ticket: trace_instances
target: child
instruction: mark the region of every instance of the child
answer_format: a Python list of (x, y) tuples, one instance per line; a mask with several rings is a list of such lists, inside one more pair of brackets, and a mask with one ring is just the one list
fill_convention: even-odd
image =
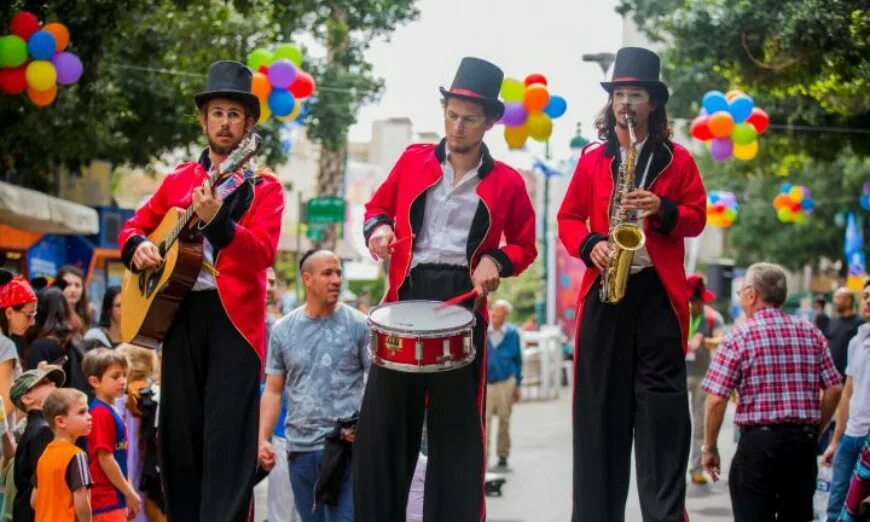
[(88, 469), (87, 455), (74, 443), (78, 438), (85, 436), (91, 431), (91, 416), (88, 410), (87, 397), (82, 391), (70, 388), (60, 388), (51, 392), (44, 402), (43, 413), (54, 433), (54, 439), (45, 449), (37, 464), (35, 486), (32, 493), (31, 502), (36, 514), (35, 522), (92, 522), (89, 492), (92, 482)]
[(85, 377), (94, 394), (90, 410), (93, 420), (93, 429), (87, 439), (90, 472), (94, 479), (92, 495), (93, 522), (125, 522), (129, 518), (135, 518), (140, 508), (140, 498), (127, 477), (127, 462), (128, 440), (124, 423), (114, 406), (116, 399), (126, 391), (127, 360), (123, 355), (107, 348), (98, 348), (86, 353), (82, 364)]
[(18, 442), (13, 469), (13, 481), (16, 492), (14, 497), (6, 500), (13, 503), (12, 509), (13, 521), (32, 522), (35, 515), (30, 503), (37, 463), (43, 452), (54, 437), (49, 424), (43, 416), (43, 404), (46, 398), (55, 388), (63, 385), (66, 375), (59, 366), (46, 365), (41, 368), (27, 371), (16, 378), (10, 389), (10, 398), (15, 406), (27, 414), (25, 430)]

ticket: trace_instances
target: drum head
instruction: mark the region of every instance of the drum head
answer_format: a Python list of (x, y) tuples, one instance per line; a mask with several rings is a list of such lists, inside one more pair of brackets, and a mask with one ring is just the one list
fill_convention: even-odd
[(451, 306), (441, 309), (435, 309), (442, 302), (436, 301), (403, 301), (383, 304), (371, 310), (369, 318), (373, 324), (393, 332), (400, 332), (413, 333), (454, 331), (469, 327), (474, 321), (474, 315), (468, 310), (458, 306)]

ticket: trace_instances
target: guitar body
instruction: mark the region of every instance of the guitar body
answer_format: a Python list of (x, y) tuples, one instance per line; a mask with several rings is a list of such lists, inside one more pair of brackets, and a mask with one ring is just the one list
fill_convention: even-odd
[(174, 207), (164, 218), (159, 225), (148, 237), (160, 250), (165, 262), (159, 268), (136, 273), (125, 270), (121, 289), (122, 300), (121, 333), (123, 341), (155, 350), (163, 340), (184, 297), (195, 283), (202, 266), (203, 255), (201, 235), (192, 227), (181, 232), (177, 240), (166, 246), (166, 239), (177, 226), (185, 211)]

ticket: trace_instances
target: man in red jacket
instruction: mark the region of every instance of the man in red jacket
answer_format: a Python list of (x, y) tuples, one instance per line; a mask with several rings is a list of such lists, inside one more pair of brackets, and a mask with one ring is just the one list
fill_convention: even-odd
[[(639, 494), (644, 521), (681, 521), (684, 515), (685, 477), (690, 441), (690, 428), (684, 355), (688, 330), (688, 299), (685, 289), (684, 238), (699, 235), (705, 224), (706, 193), (694, 160), (686, 149), (671, 142), (665, 105), (668, 99), (668, 89), (659, 79), (659, 57), (643, 48), (623, 48), (617, 54), (612, 81), (601, 84), (609, 94), (608, 102), (595, 122), (601, 142), (585, 148), (558, 214), (559, 235), (567, 250), (591, 267), (584, 274), (578, 302), (578, 325), (574, 372), (574, 519), (623, 521), (629, 482), (631, 450), (634, 438)], [(635, 188), (624, 200), (624, 209), (639, 212), (646, 238), (645, 247), (635, 253), (624, 299), (617, 304), (603, 303), (599, 296), (600, 274), (609, 261), (609, 204), (615, 178), (629, 146), (626, 113), (633, 115), (637, 145)]]
[(169, 520), (190, 521), (247, 521), (252, 511), (252, 490), (257, 451), (259, 379), (265, 347), (266, 268), (273, 264), (278, 240), (284, 203), (282, 186), (270, 173), (263, 171), (221, 201), (217, 200), (207, 182), (209, 168), (217, 168), (257, 122), (260, 110), (258, 99), (251, 92), (252, 73), (241, 63), (225, 61), (210, 66), (207, 91), (194, 97), (200, 112), (200, 123), (209, 145), (197, 162), (183, 163), (165, 178), (155, 194), (126, 223), (119, 236), (124, 264), (134, 272), (158, 266), (162, 261), (159, 250), (147, 237), (173, 208), (193, 206), (203, 238), (204, 263), (196, 282), (184, 299), (165, 338), (162, 353), (160, 424), (161, 468)]
[[(535, 259), (535, 216), (521, 176), (510, 167), (491, 158), (482, 138), (504, 112), (498, 94), (504, 73), (493, 64), (476, 58), (463, 58), (450, 90), (442, 89), (446, 137), (439, 145), (423, 144), (408, 147), (366, 207), (365, 236), (373, 256), (390, 260), (386, 302), (414, 299), (444, 300), (476, 288), (482, 297), (477, 309), (486, 314), (485, 295), (498, 287), (501, 278), (519, 274)], [(485, 521), (483, 484), (487, 460), (484, 450), (485, 352), (486, 317), (478, 313), (473, 335), (476, 357), (471, 365), (441, 373), (411, 374), (373, 365), (366, 385), (354, 451), (355, 519), (359, 522), (404, 522), (409, 488), (421, 443), (421, 431), (425, 414), (429, 455), (424, 504), (425, 521)], [(412, 237), (416, 239), (389, 246), (394, 240)]]

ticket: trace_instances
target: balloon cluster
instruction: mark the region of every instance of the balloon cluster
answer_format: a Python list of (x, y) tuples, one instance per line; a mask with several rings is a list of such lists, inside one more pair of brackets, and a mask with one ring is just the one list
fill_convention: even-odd
[(718, 161), (725, 161), (732, 157), (746, 161), (753, 159), (758, 153), (759, 146), (757, 137), (768, 129), (769, 117), (765, 111), (755, 106), (753, 99), (741, 91), (734, 89), (725, 94), (719, 91), (709, 91), (703, 96), (701, 113), (691, 122), (690, 131), (692, 136), (708, 144), (711, 156)]
[(870, 179), (864, 183), (863, 188), (863, 192), (859, 199), (859, 203), (862, 208), (866, 210), (870, 210)]
[(509, 149), (519, 149), (524, 147), (526, 140), (530, 137), (541, 142), (545, 142), (550, 138), (552, 131), (552, 120), (563, 115), (568, 107), (566, 101), (562, 96), (550, 95), (545, 77), (541, 74), (534, 73), (527, 76), (523, 82), (512, 78), (505, 78), (502, 83), (500, 93), (505, 105), (505, 112), (499, 122), (505, 125), (504, 136)]
[(734, 222), (738, 215), (739, 207), (736, 196), (733, 192), (721, 191), (712, 191), (708, 193), (707, 202), (707, 224), (723, 228), (729, 228)]
[(300, 115), (301, 101), (311, 96), (315, 89), (315, 82), (312, 76), (301, 69), (302, 53), (296, 46), (288, 43), (278, 45), (273, 52), (263, 48), (257, 48), (248, 55), (247, 65), (253, 72), (252, 92), (259, 98), (261, 107), (260, 124), (266, 121), (273, 114), (279, 121), (286, 122), (294, 121)]
[(773, 199), (773, 206), (776, 210), (778, 219), (782, 222), (787, 223), (803, 223), (813, 210), (815, 205), (814, 199), (811, 197), (809, 189), (805, 186), (793, 185), (789, 183), (785, 183), (780, 186), (779, 194)]
[(57, 84), (69, 85), (78, 81), (83, 71), (82, 62), (75, 54), (65, 51), (70, 39), (69, 31), (62, 23), (54, 22), (42, 26), (35, 15), (27, 11), (20, 11), (12, 17), (10, 25), (11, 34), (0, 37), (0, 91), (12, 95), (20, 94), (26, 91), (31, 102), (35, 105), (41, 107), (51, 104), (57, 96)]

